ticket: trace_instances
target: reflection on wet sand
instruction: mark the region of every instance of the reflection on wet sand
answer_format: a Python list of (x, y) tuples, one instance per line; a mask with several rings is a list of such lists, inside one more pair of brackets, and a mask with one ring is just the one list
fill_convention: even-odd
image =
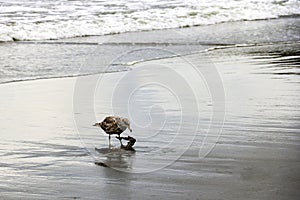
[(135, 151), (132, 151), (124, 150), (120, 148), (95, 148), (95, 149), (100, 155), (100, 160), (97, 159), (95, 162), (96, 165), (107, 167), (122, 171), (122, 169), (127, 171), (127, 170), (132, 168), (132, 163), (134, 158), (133, 158), (135, 154)]

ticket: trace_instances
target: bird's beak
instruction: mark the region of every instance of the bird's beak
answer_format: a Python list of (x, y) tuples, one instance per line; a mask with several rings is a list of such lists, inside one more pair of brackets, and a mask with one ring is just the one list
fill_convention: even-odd
[(95, 126), (97, 126), (97, 124), (92, 125)]

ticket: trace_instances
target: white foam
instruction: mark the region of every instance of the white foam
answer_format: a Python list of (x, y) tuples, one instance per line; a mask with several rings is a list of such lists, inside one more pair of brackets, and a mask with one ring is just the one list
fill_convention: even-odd
[(245, 0), (241, 1), (235, 0), (202, 0), (170, 1), (149, 0), (139, 1), (113, 0), (108, 2), (88, 1), (69, 1), (65, 0), (53, 1), (30, 1), (20, 0), (10, 1), (6, 0), (1, 4), (0, 11), (0, 41), (25, 40), (37, 40), (54, 39), (93, 35), (100, 35), (133, 31), (173, 28), (186, 26), (205, 25), (233, 21), (277, 18), (281, 16), (300, 15), (300, 2), (297, 0)]

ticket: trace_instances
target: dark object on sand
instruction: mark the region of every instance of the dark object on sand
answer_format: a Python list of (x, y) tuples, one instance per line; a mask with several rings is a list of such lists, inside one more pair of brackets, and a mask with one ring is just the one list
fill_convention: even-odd
[(102, 162), (98, 161), (94, 163), (96, 164), (96, 165), (104, 167), (110, 167), (108, 165)]
[(116, 134), (118, 135), (117, 139), (118, 138), (121, 144), (121, 148), (123, 145), (120, 138), (120, 134), (126, 130), (128, 128), (132, 133), (132, 129), (130, 127), (130, 123), (129, 119), (116, 116), (107, 116), (103, 121), (99, 123), (95, 123), (93, 126), (101, 127), (109, 136), (109, 145), (110, 147), (110, 143), (111, 135)]
[(136, 139), (130, 136), (126, 137), (122, 137), (118, 136), (120, 137), (115, 137), (121, 141), (123, 139), (128, 141), (127, 144), (128, 145), (123, 146), (125, 145), (121, 145), (121, 149), (132, 151), (136, 151), (135, 150), (133, 147), (136, 141)]

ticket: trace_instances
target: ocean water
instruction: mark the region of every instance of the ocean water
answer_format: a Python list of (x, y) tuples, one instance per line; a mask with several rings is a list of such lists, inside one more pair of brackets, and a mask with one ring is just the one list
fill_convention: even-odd
[(173, 0), (151, 0), (137, 1), (133, 0), (91, 1), (61, 0), (56, 1), (44, 0), (37, 1), (33, 0), (0, 0), (0, 83), (50, 78), (77, 76), (99, 73), (127, 71), (131, 69), (133, 64), (143, 61), (188, 54), (201, 51), (205, 51), (220, 47), (225, 48), (234, 46), (259, 45), (267, 43), (294, 42), (300, 41), (300, 17), (300, 0), (287, 0), (283, 1), (275, 0), (189, 0), (185, 1)]
[(270, 19), (286, 16), (300, 15), (300, 2), (297, 0), (188, 0), (184, 1), (176, 0), (145, 0), (141, 1), (131, 0), (113, 0), (109, 1), (95, 0), (88, 1), (76, 0), (59, 0), (55, 1), (47, 0), (0, 0), (0, 41), (27, 40), (38, 40), (68, 38), (84, 36), (112, 34), (126, 32), (173, 28), (213, 24), (235, 21)]
[(232, 22), (205, 26), (196, 26), (196, 27), (136, 32), (90, 37), (80, 37), (56, 40), (38, 41), (28, 41), (6, 42), (0, 43), (0, 83), (4, 83), (20, 81), (40, 79), (78, 76), (92, 74), (118, 72), (131, 70), (135, 63), (156, 59), (190, 54), (196, 52), (203, 52), (215, 50), (221, 48), (242, 48), (246, 46), (259, 46), (269, 44), (275, 44), (298, 43), (300, 40), (300, 17), (290, 17), (268, 20)]

